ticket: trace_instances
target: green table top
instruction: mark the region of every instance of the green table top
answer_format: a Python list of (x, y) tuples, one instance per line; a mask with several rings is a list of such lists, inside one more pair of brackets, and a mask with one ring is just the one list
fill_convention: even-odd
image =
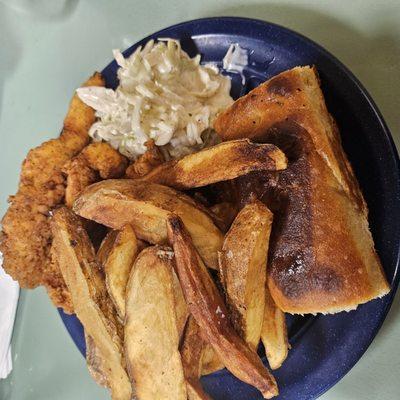
[[(286, 26), (306, 35), (324, 46), (349, 67), (368, 89), (380, 108), (398, 145), (400, 141), (400, 116), (399, 109), (400, 81), (400, 2), (396, 0), (277, 1), (213, 0), (194, 1), (182, 0), (121, 0), (117, 1), (97, 0), (0, 0), (0, 215), (5, 212), (7, 195), (15, 192), (21, 162), (29, 149), (46, 139), (57, 135), (73, 89), (95, 69), (101, 69), (111, 60), (111, 48), (124, 49), (146, 35), (169, 25), (186, 20), (208, 16), (231, 15), (260, 18)], [(50, 303), (43, 288), (32, 291), (22, 291), (13, 339), (14, 370), (7, 380), (0, 381), (0, 400), (100, 400), (109, 398), (106, 391), (96, 386), (88, 374), (84, 360), (64, 328), (56, 310)], [(400, 299), (397, 295), (391, 311), (377, 337), (365, 355), (344, 379), (321, 398), (325, 400), (338, 400), (371, 399), (391, 400), (399, 398), (400, 386), (400, 319), (396, 317), (400, 307)]]

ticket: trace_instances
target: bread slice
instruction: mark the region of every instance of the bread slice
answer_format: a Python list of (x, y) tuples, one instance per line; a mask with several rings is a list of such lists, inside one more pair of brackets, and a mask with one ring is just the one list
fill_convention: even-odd
[(368, 210), (352, 168), (343, 150), (337, 126), (327, 110), (315, 68), (306, 66), (286, 71), (274, 77), (238, 100), (217, 118), (214, 129), (225, 140), (249, 138), (255, 141), (272, 143), (280, 147), (286, 154), (289, 160), (288, 169), (279, 173), (256, 173), (238, 179), (235, 183), (238, 199), (243, 204), (253, 192), (263, 200), (275, 214), (270, 249), (270, 262), (268, 276), (268, 283), (273, 299), (283, 311), (296, 314), (315, 313), (332, 313), (354, 309), (357, 305), (387, 294), (390, 288), (375, 250), (368, 223)]

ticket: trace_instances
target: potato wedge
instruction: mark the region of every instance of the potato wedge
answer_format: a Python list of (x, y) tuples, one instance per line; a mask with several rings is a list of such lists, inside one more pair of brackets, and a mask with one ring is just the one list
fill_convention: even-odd
[(221, 202), (223, 203), (218, 203), (210, 207), (210, 211), (217, 217), (220, 222), (221, 228), (224, 232), (228, 231), (230, 227), (238, 212), (237, 207), (233, 203), (227, 202)]
[(96, 254), (96, 258), (101, 267), (104, 269), (104, 265), (113, 246), (119, 231), (117, 230), (110, 230), (107, 234), (102, 241), (100, 246)]
[[(179, 337), (182, 338), (183, 336), (189, 315), (188, 307), (186, 303), (180, 283), (175, 271), (173, 269), (173, 287), (175, 303), (175, 309), (177, 322), (177, 326)], [(173, 249), (167, 248), (169, 252), (173, 254)]]
[(205, 186), (222, 181), (230, 180), (254, 171), (270, 170), (275, 171), (287, 168), (287, 159), (283, 152), (275, 146), (271, 144), (260, 144), (254, 143), (247, 139), (240, 139), (238, 140), (224, 142), (192, 154), (186, 156), (179, 160), (175, 160), (164, 163), (154, 169), (142, 178), (143, 180), (161, 184), (178, 189), (187, 189)]
[[(174, 300), (177, 325), (178, 332), (180, 339), (182, 338), (184, 333), (186, 324), (189, 316), (189, 312), (178, 277), (177, 276), (175, 270), (172, 270), (173, 280), (173, 284)], [(168, 260), (168, 262), (173, 262), (174, 258), (174, 253), (171, 247), (163, 246), (157, 246), (157, 255), (159, 258)], [(141, 242), (139, 239), (139, 243)]]
[(269, 399), (278, 394), (278, 390), (275, 379), (265, 367), (255, 352), (249, 348), (236, 332), (229, 321), (227, 310), (220, 294), (208, 271), (197, 252), (190, 236), (180, 218), (176, 216), (169, 216), (167, 222), (169, 240), (174, 250), (176, 270), (190, 311), (200, 328), (203, 336), (211, 344), (223, 363), (237, 378), (259, 389), (265, 398)]
[(186, 327), (185, 334), (180, 352), (181, 354), (183, 368), (187, 386), (188, 400), (210, 400), (210, 398), (204, 391), (199, 380), (202, 372), (202, 367), (203, 349), (206, 343), (201, 336), (200, 330), (196, 322), (192, 316), (190, 316)]
[(103, 275), (95, 258), (94, 250), (79, 218), (66, 207), (61, 207), (54, 211), (51, 223), (55, 253), (64, 279), (70, 291), (76, 315), (83, 325), (87, 334), (91, 336), (104, 361), (104, 369), (107, 373), (107, 381), (110, 387), (113, 400), (131, 400), (132, 394), (132, 387), (124, 367), (122, 351), (122, 343), (119, 333), (119, 324), (116, 318), (113, 305), (108, 295)]
[(94, 343), (93, 339), (85, 332), (86, 352), (86, 361), (88, 369), (90, 374), (97, 384), (108, 389), (109, 387), (105, 371), (104, 362), (101, 355), (100, 351)]
[(202, 362), (202, 366), (201, 375), (207, 375), (213, 373), (222, 369), (226, 367), (224, 365), (217, 354), (209, 343), (206, 343), (203, 347)]
[(267, 259), (273, 215), (262, 202), (255, 200), (242, 207), (244, 208), (239, 212), (225, 238), (222, 250), (219, 255), (221, 277), (225, 291), (230, 316), (236, 330), (249, 345), (252, 349), (256, 350), (260, 341), (261, 333), (264, 317)]
[(108, 292), (115, 306), (119, 317), (123, 321), (125, 317), (125, 299), (126, 287), (131, 269), (139, 251), (138, 245), (135, 233), (130, 225), (125, 225), (116, 235), (114, 242), (103, 265)]
[(177, 326), (173, 281), (173, 265), (172, 258), (160, 256), (158, 246), (147, 248), (140, 253), (132, 270), (127, 289), (125, 335), (125, 353), (129, 375), (135, 384), (139, 400), (187, 400), (187, 392), (179, 349), (179, 336)]
[(261, 338), (264, 345), (267, 358), (271, 369), (275, 369), (279, 368), (287, 357), (290, 346), (288, 340), (286, 322), (284, 313), (277, 307), (271, 296), (267, 285), (263, 325), (261, 333)]
[(222, 247), (223, 237), (221, 231), (216, 227), (206, 209), (189, 197), (170, 188), (161, 185), (135, 180), (123, 179), (125, 180), (108, 180), (97, 183), (86, 188), (74, 205), (74, 211), (85, 218), (90, 219), (115, 229), (121, 229), (125, 224), (130, 224), (138, 237), (151, 243), (163, 245), (167, 243), (166, 218), (173, 213), (179, 215), (192, 236), (196, 247), (207, 266), (216, 269), (218, 265), (217, 253)]

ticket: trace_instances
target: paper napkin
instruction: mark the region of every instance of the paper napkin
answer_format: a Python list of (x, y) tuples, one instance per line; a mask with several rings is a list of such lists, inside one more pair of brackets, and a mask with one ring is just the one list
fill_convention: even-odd
[(19, 285), (10, 276), (6, 274), (2, 267), (2, 255), (0, 252), (0, 379), (6, 378), (12, 369), (11, 346), (11, 340), (15, 317), (19, 295)]

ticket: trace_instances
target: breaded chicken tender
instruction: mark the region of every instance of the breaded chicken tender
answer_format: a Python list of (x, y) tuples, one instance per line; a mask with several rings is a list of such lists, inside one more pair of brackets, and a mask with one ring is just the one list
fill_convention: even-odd
[(81, 153), (76, 157), (67, 161), (67, 163), (63, 166), (62, 171), (66, 176), (65, 201), (67, 207), (71, 208), (76, 198), (78, 198), (83, 189), (95, 182), (98, 181), (98, 175), (89, 165), (85, 157)]
[(165, 162), (165, 158), (157, 146), (155, 145), (154, 140), (150, 140), (145, 143), (147, 151), (142, 155), (127, 168), (126, 173), (126, 177), (133, 179), (142, 177), (150, 172), (157, 166)]
[(128, 165), (128, 159), (105, 142), (93, 142), (82, 150), (82, 154), (86, 159), (89, 165), (93, 170), (97, 171), (102, 179), (110, 179), (122, 177)]
[[(65, 120), (63, 129), (59, 137), (48, 141), (30, 151), (22, 165), (20, 181), (17, 194), (9, 198), (10, 206), (2, 221), (3, 230), (1, 235), (0, 248), (4, 257), (4, 269), (24, 288), (33, 288), (44, 284), (55, 305), (63, 308), (68, 312), (72, 312), (72, 306), (69, 294), (56, 263), (51, 260), (51, 247), (52, 237), (48, 219), (52, 209), (64, 201), (65, 191), (65, 179), (62, 173), (62, 168), (66, 162), (78, 154), (89, 143), (88, 130), (95, 120), (94, 110), (86, 105), (75, 95), (72, 100)], [(83, 85), (88, 86), (104, 86), (104, 81), (100, 73), (96, 73)]]
[(63, 166), (62, 171), (66, 176), (65, 203), (70, 209), (74, 202), (84, 188), (102, 179), (121, 178), (125, 172), (128, 163), (127, 159), (116, 150), (111, 147), (108, 143), (103, 142), (92, 143), (85, 147), (79, 155), (70, 160)]

